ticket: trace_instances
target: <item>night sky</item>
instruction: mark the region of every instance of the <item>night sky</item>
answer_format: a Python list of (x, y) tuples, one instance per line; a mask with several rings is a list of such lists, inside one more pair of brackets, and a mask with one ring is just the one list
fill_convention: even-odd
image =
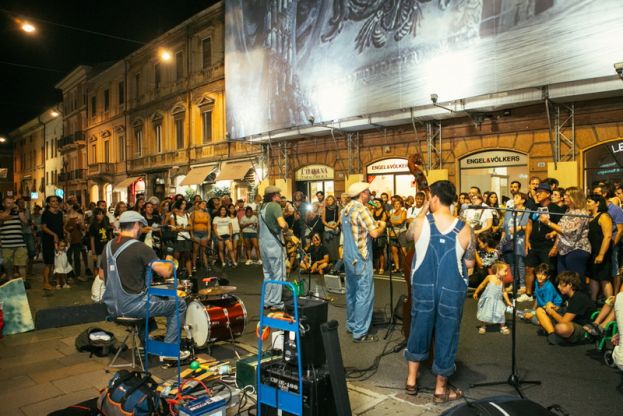
[[(71, 26), (144, 42), (148, 42), (200, 11), (217, 2), (216, 0), (174, 0), (87, 1), (61, 0), (56, 1), (4, 0), (0, 3), (0, 76), (2, 88), (0, 95), (0, 135), (7, 135), (10, 131), (35, 117), (57, 102), (63, 100), (60, 93), (53, 86), (79, 64), (89, 65), (118, 60), (140, 47), (140, 44), (114, 39), (61, 27), (57, 24)], [(31, 17), (38, 30), (34, 35), (23, 32), (13, 19)]]

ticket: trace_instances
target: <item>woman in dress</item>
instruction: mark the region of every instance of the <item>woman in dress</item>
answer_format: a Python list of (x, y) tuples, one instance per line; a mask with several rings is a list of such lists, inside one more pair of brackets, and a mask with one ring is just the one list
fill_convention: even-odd
[(332, 195), (326, 196), (324, 208), (322, 211), (321, 220), (324, 227), (323, 244), (329, 254), (329, 261), (334, 264), (339, 258), (338, 250), (340, 237), (340, 218), (338, 206), (335, 197)]
[(592, 301), (596, 301), (601, 286), (605, 299), (613, 295), (613, 286), (611, 280), (611, 255), (612, 221), (607, 212), (607, 203), (601, 195), (591, 194), (587, 200), (587, 207), (592, 218), (589, 224), (589, 233), (588, 237), (591, 244), (591, 254), (588, 263), (587, 274), (590, 279), (590, 293)]
[(392, 272), (397, 273), (400, 269), (399, 253), (404, 258), (406, 258), (407, 253), (406, 248), (407, 242), (406, 238), (407, 222), (407, 212), (403, 205), (403, 201), (401, 197), (395, 195), (395, 199), (393, 203), (393, 209), (389, 215), (390, 222), (392, 227), (389, 230), (393, 264)]

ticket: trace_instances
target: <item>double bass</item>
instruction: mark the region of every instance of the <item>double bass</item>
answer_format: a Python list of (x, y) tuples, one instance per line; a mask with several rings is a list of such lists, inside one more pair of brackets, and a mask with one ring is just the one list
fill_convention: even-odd
[[(412, 302), (411, 279), (411, 266), (414, 253), (414, 248), (411, 248), (407, 254), (403, 268), (404, 276), (407, 287), (407, 297), (403, 305), (402, 333), (406, 340), (409, 337), (411, 322), (411, 308)], [(415, 153), (408, 158), (408, 166), (410, 173), (414, 175), (417, 190), (427, 193), (427, 200), (429, 197), (429, 187), (423, 166), (423, 161), (421, 156), (419, 153)]]

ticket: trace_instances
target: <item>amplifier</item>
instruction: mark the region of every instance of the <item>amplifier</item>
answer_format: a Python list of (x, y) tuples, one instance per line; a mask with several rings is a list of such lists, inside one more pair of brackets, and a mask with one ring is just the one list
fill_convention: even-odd
[[(236, 384), (239, 388), (243, 388), (247, 386), (252, 386), (257, 389), (257, 374), (258, 356), (255, 354), (240, 358), (236, 363)], [(270, 351), (263, 352), (262, 360), (262, 364), (277, 360), (281, 361), (281, 357), (277, 355), (272, 355)]]
[[(302, 354), (301, 359), (301, 363), (304, 369), (314, 366), (318, 368), (323, 366), (326, 362), (326, 358), (320, 330), (320, 325), (327, 322), (328, 312), (328, 306), (327, 302), (320, 300), (304, 298), (298, 298), (298, 312), (301, 329), (301, 345), (299, 349)], [(285, 301), (285, 310), (289, 315), (294, 316), (294, 311), (293, 300)], [(296, 365), (296, 359), (288, 360), (291, 364)], [(293, 350), (284, 345), (284, 350)]]
[[(329, 373), (324, 369), (317, 370), (309, 370), (303, 373), (303, 416), (333, 416), (337, 414), (335, 408)], [(293, 393), (298, 393), (299, 389), (297, 369), (278, 362), (270, 362), (272, 363), (262, 364), (261, 373), (261, 383), (275, 388)], [(282, 415), (292, 415), (287, 412), (282, 412), (278, 409), (262, 404), (261, 409), (261, 414), (271, 416)]]

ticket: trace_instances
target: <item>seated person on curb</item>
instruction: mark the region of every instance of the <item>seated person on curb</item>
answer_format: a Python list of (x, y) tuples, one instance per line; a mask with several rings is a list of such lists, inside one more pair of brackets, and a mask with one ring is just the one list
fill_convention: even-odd
[(300, 265), (301, 271), (309, 271), (312, 273), (317, 273), (323, 275), (325, 270), (329, 265), (329, 254), (327, 249), (321, 243), (321, 239), (320, 234), (314, 233), (312, 237), (311, 243), (305, 250), (308, 255), (302, 260)]
[(496, 248), (497, 243), (492, 233), (490, 232), (486, 232), (481, 234), (477, 235), (477, 250), (475, 254), (476, 267), (474, 268), (472, 273), (469, 277), (469, 288), (477, 288), (485, 278), (492, 273), (490, 269), (493, 264), (499, 259), (499, 254)]
[(549, 279), (551, 271), (549, 264), (543, 263), (535, 268), (535, 272), (537, 283), (534, 289), (534, 296), (535, 298), (533, 308), (524, 310), (523, 314), (523, 318), (535, 324), (540, 324), (536, 316), (536, 312), (537, 308), (544, 308), (549, 303), (553, 303), (555, 310), (558, 310), (562, 304), (562, 298), (552, 283)]
[(590, 323), (590, 316), (594, 306), (588, 295), (580, 291), (580, 279), (577, 273), (568, 271), (561, 273), (558, 277), (558, 288), (561, 294), (567, 298), (566, 308), (561, 309), (560, 314), (556, 309), (554, 304), (550, 301), (544, 308), (538, 308), (536, 312), (537, 318), (548, 335), (548, 342), (553, 345), (575, 344), (582, 341), (585, 333), (583, 325)]
[(615, 314), (615, 299), (622, 299), (618, 301), (623, 303), (623, 290), (621, 290), (617, 296), (611, 296), (606, 299), (605, 303), (601, 309), (598, 315), (593, 322), (585, 325), (584, 326), (585, 331), (589, 333), (593, 336), (602, 336), (604, 332), (607, 325), (608, 324), (616, 319)]
[[(104, 279), (106, 288), (103, 298), (109, 313), (115, 317), (144, 318), (146, 314), (146, 306), (147, 300), (145, 279), (147, 268), (151, 266), (155, 274), (165, 278), (171, 277), (173, 271), (172, 264), (159, 261), (153, 249), (138, 240), (143, 226), (147, 226), (147, 222), (144, 217), (135, 211), (127, 211), (121, 214), (119, 221), (120, 234), (108, 243), (102, 255), (100, 272), (100, 278)], [(176, 299), (151, 296), (149, 306), (150, 317), (164, 316), (167, 320), (166, 335), (164, 341), (168, 343), (180, 343), (180, 329), (185, 315), (186, 305), (183, 301), (178, 301), (179, 315), (179, 320), (176, 316)], [(140, 338), (144, 336), (144, 325), (138, 329)], [(182, 351), (180, 355), (183, 360), (189, 355), (188, 351)]]

